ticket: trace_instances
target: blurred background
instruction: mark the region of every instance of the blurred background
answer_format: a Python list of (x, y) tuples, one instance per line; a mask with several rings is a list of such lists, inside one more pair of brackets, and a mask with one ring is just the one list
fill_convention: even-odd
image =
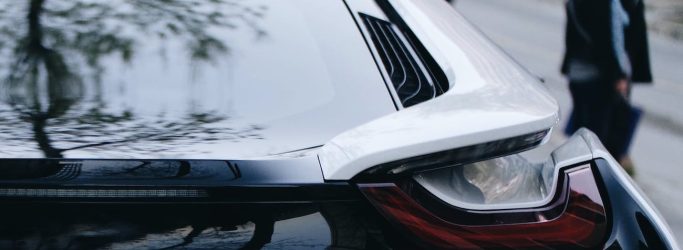
[[(648, 24), (650, 28), (650, 47), (652, 67), (654, 75), (654, 85), (635, 85), (632, 94), (632, 104), (643, 109), (645, 113), (638, 129), (631, 152), (636, 169), (635, 180), (654, 203), (670, 225), (679, 242), (683, 242), (683, 97), (683, 0), (646, 0)], [(566, 139), (562, 133), (572, 104), (567, 81), (560, 73), (559, 69), (564, 51), (564, 35), (565, 23), (564, 0), (457, 0), (454, 7), (491, 39), (521, 64), (539, 77), (545, 80), (545, 84), (560, 104), (562, 119), (555, 131), (553, 142), (559, 144)]]

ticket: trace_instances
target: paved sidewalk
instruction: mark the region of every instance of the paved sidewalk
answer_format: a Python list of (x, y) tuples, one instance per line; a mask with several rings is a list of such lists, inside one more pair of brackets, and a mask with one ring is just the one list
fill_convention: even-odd
[(649, 26), (653, 30), (680, 40), (683, 40), (683, 0), (647, 0), (646, 5), (648, 12), (648, 19), (650, 22)]
[[(652, 31), (665, 36), (678, 40), (683, 40), (683, 0), (644, 0), (646, 7), (646, 15), (651, 32)], [(526, 0), (529, 1), (535, 1), (544, 4), (561, 5), (567, 0)]]

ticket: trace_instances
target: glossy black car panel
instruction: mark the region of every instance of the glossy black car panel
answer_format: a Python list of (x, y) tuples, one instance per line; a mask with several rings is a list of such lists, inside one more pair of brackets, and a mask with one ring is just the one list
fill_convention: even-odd
[[(363, 222), (356, 220), (353, 203), (317, 203), (312, 204), (260, 205), (243, 205), (237, 206), (215, 205), (99, 205), (49, 205), (21, 206), (3, 205), (3, 222), (0, 228), (0, 249), (92, 249), (96, 248), (119, 249), (257, 249), (263, 247), (267, 249), (322, 249), (334, 245), (359, 248), (371, 247), (359, 237), (369, 234), (364, 226), (351, 224)], [(9, 216), (13, 214), (31, 214), (31, 216)], [(333, 240), (332, 231), (337, 235)], [(338, 223), (333, 229), (329, 226)]]

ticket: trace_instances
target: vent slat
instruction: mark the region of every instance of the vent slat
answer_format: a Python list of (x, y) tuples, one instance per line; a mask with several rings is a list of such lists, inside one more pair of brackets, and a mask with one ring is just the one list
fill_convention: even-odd
[(404, 33), (405, 32), (390, 22), (364, 14), (361, 14), (362, 19), (368, 30), (372, 41), (387, 72), (398, 97), (404, 107), (409, 107), (437, 97), (447, 91), (448, 85), (445, 75), (427, 52), (416, 49), (424, 46), (414, 46), (420, 41), (415, 41), (408, 38)]

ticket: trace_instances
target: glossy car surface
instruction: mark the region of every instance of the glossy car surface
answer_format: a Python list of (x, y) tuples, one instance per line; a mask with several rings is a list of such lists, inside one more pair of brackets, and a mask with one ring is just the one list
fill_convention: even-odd
[(34, 0), (0, 2), (0, 249), (138, 249), (143, 248), (238, 249), (336, 249), (625, 248), (677, 248), (663, 220), (589, 130), (581, 130), (559, 149), (548, 148), (546, 143), (558, 118), (558, 105), (542, 85), (481, 35), (442, 0), (356, 0), (334, 1), (306, 0), (213, 0), (56, 1)]

